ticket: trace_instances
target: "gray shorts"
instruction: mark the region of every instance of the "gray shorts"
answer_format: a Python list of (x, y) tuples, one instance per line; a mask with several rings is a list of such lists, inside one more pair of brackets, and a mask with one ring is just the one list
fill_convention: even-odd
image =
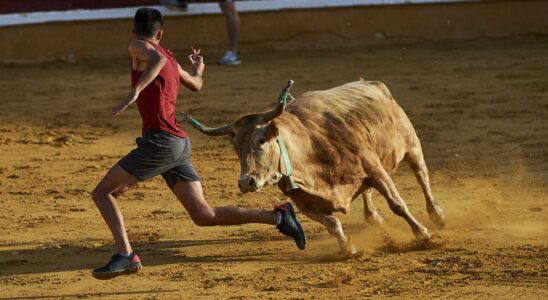
[(161, 174), (164, 179), (172, 190), (178, 180), (187, 181), (199, 181), (200, 179), (192, 165), (190, 158), (191, 154), (191, 144), (189, 138), (183, 138), (160, 131), (148, 131), (143, 134), (143, 137), (136, 139), (137, 147), (117, 163), (127, 172), (136, 178), (140, 181), (147, 180)]

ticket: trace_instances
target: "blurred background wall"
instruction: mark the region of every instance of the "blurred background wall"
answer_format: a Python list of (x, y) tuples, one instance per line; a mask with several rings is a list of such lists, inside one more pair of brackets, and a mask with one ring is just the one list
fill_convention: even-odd
[[(343, 0), (338, 1), (310, 0), (265, 0), (237, 2), (242, 22), (241, 47), (244, 51), (264, 47), (279, 49), (339, 48), (388, 43), (411, 43), (419, 41), (464, 40), (486, 37), (495, 38), (536, 34), (548, 34), (548, 0), (453, 1), (417, 0), (415, 4), (408, 1), (371, 1)], [(136, 7), (147, 5), (157, 6), (166, 16), (164, 47), (175, 49), (186, 49), (192, 45), (197, 47), (220, 46), (226, 44), (226, 28), (224, 19), (218, 10), (217, 3), (209, 1), (190, 1), (187, 11), (159, 6), (159, 0), (129, 0), (111, 1), (55, 0), (51, 1), (31, 0), (10, 1), (0, 0), (0, 62), (31, 62), (55, 60), (76, 61), (82, 59), (125, 57), (132, 27), (132, 17)]]

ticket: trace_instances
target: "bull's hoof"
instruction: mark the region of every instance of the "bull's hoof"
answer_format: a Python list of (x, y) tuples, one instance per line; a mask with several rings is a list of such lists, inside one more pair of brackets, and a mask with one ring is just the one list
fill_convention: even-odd
[(427, 209), (430, 219), (433, 223), (438, 229), (441, 229), (445, 227), (445, 217), (443, 209), (437, 205), (436, 205), (432, 207), (428, 207)]
[(371, 213), (372, 214), (366, 213), (364, 214), (364, 218), (367, 224), (372, 225), (382, 225), (380, 224), (384, 223), (384, 218), (376, 211), (375, 211)]
[(414, 231), (415, 239), (418, 241), (425, 241), (430, 240), (432, 236), (428, 230), (429, 229), (423, 228), (419, 230), (415, 232)]
[(364, 253), (363, 250), (358, 250), (358, 249), (352, 242), (352, 237), (348, 237), (348, 240), (343, 245), (339, 244), (341, 248), (340, 249), (339, 253), (343, 259), (348, 259), (357, 258), (363, 256)]
[(343, 250), (342, 248), (339, 254), (341, 255), (342, 259), (351, 259), (358, 258), (363, 256), (364, 252), (363, 250), (358, 250), (356, 246), (351, 244), (348, 244)]

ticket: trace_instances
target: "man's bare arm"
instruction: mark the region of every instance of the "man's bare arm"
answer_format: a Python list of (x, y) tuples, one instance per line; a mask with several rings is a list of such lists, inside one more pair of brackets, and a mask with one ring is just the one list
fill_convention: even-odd
[(116, 116), (124, 110), (131, 104), (136, 101), (141, 91), (156, 78), (168, 60), (151, 45), (143, 41), (136, 40), (132, 42), (128, 48), (129, 53), (133, 60), (134, 61), (140, 61), (146, 63), (146, 66), (141, 76), (126, 98), (112, 111), (112, 115)]
[(199, 55), (200, 50), (192, 49), (193, 53), (189, 55), (189, 59), (192, 65), (192, 69), (191, 73), (188, 72), (182, 69), (181, 65), (178, 65), (179, 74), (181, 83), (191, 91), (200, 91), (203, 85), (203, 79), (202, 77), (205, 66), (203, 62), (203, 57)]

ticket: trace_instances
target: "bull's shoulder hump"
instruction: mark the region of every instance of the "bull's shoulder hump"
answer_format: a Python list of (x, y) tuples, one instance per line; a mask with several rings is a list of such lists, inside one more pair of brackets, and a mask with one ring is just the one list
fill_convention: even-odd
[(359, 81), (348, 83), (335, 88), (333, 89), (338, 90), (342, 93), (351, 93), (359, 95), (378, 100), (393, 100), (392, 96), (386, 85), (382, 82), (378, 81), (371, 81), (359, 80)]
[(360, 80), (358, 81), (352, 82), (326, 90), (318, 91), (310, 91), (305, 93), (300, 96), (303, 100), (307, 101), (347, 101), (351, 102), (358, 101), (373, 101), (378, 102), (395, 101), (385, 84), (379, 81), (370, 81)]

